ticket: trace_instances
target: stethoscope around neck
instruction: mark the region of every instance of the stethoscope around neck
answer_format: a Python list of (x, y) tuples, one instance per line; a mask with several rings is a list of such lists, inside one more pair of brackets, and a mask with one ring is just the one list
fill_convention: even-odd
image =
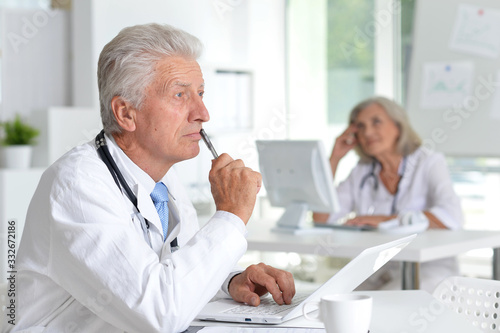
[[(98, 154), (105, 164), (110, 172), (116, 184), (120, 190), (124, 189), (123, 190), (128, 198), (132, 203), (137, 211), (137, 215), (141, 223), (141, 226), (145, 240), (152, 249), (152, 245), (149, 232), (149, 221), (142, 216), (137, 205), (137, 198), (128, 185), (119, 169), (111, 155), (107, 146), (106, 140), (104, 136), (104, 129), (95, 137), (95, 142), (97, 149)], [(178, 249), (178, 243), (176, 237), (170, 244), (172, 252)]]
[[(374, 191), (378, 191), (379, 181), (377, 175), (375, 174), (375, 170), (377, 162), (377, 161), (374, 160), (371, 165), (370, 172), (365, 175), (361, 180), (360, 185), (360, 190), (362, 190), (368, 180), (368, 179), (373, 178), (374, 183), (373, 187)], [(391, 207), (391, 213), (389, 214), (394, 215), (396, 212), (396, 206), (399, 189), (400, 184), (406, 171), (407, 157), (405, 156), (402, 161), (401, 176), (401, 177), (397, 185), (395, 195), (394, 193), (393, 201)]]

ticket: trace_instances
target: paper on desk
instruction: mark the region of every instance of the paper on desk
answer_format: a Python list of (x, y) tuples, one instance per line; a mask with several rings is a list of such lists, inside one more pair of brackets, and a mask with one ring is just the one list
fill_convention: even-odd
[(206, 327), (198, 331), (200, 333), (211, 333), (209, 332), (218, 333), (278, 333), (322, 333), (326, 332), (325, 329), (298, 328), (286, 328), (272, 327), (266, 328), (244, 327), (229, 327), (215, 326), (213, 327)]

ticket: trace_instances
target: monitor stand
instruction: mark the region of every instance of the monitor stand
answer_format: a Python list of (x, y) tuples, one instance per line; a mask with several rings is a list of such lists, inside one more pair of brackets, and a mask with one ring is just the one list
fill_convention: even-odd
[(300, 202), (296, 202), (287, 206), (286, 210), (278, 221), (275, 228), (271, 229), (272, 232), (290, 234), (298, 235), (315, 234), (323, 234), (330, 233), (333, 231), (325, 228), (316, 228), (312, 226), (306, 224), (306, 218), (308, 210), (308, 204)]

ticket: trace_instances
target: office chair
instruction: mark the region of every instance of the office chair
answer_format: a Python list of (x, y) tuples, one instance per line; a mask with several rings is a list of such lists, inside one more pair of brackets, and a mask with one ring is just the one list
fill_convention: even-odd
[(500, 331), (500, 281), (476, 278), (460, 277), (449, 277), (441, 282), (433, 292), (433, 296), (460, 315), (465, 316), (474, 326), (479, 328), (484, 332)]

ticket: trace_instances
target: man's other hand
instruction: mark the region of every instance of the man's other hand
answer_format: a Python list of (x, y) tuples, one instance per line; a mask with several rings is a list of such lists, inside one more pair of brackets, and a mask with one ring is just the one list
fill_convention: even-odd
[(243, 272), (235, 276), (231, 281), (228, 288), (231, 297), (236, 301), (248, 304), (257, 307), (260, 303), (260, 297), (268, 292), (272, 294), (273, 299), (279, 304), (291, 304), (292, 299), (295, 294), (295, 287), (293, 277), (291, 273), (260, 263), (259, 264), (250, 266)]

